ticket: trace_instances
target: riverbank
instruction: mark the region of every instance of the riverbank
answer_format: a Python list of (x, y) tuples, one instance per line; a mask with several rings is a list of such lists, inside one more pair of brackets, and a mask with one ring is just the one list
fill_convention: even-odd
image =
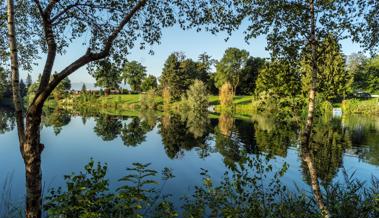
[[(55, 107), (57, 104), (70, 107), (74, 107), (83, 108), (81, 107), (89, 108), (94, 107), (97, 109), (103, 108), (100, 110), (125, 110), (125, 111), (138, 109), (141, 108), (140, 100), (142, 96), (139, 94), (122, 94), (118, 95), (114, 95), (95, 97), (97, 96), (87, 96), (84, 98), (79, 95), (71, 95), (66, 98), (56, 102), (53, 100), (48, 101), (47, 104), (50, 107)], [(252, 96), (235, 96), (233, 102), (235, 106), (235, 113), (243, 115), (251, 114), (251, 108)], [(209, 102), (210, 108), (214, 110), (214, 112), (219, 112), (221, 108), (218, 96), (209, 96)], [(159, 110), (163, 110), (163, 99), (158, 95), (155, 99), (156, 108)], [(181, 103), (179, 102), (175, 102), (171, 105), (174, 109)]]
[[(123, 94), (119, 95), (99, 96), (93, 96), (89, 95), (85, 97), (78, 95), (71, 95), (66, 98), (59, 101), (58, 103), (53, 100), (47, 102), (48, 107), (55, 107), (57, 104), (70, 107), (83, 108), (93, 108), (108, 113), (111, 111), (126, 111), (135, 110), (141, 108), (140, 102), (141, 96), (140, 94)], [(379, 115), (379, 98), (373, 98), (368, 100), (358, 99), (345, 100), (341, 103), (337, 105), (343, 109), (343, 113), (354, 114)], [(233, 101), (235, 114), (244, 115), (244, 116), (252, 114), (252, 104), (253, 96), (235, 96)], [(218, 96), (212, 95), (209, 98), (210, 111), (219, 112), (222, 110)], [(155, 99), (156, 109), (163, 112), (163, 99), (158, 95)], [(177, 108), (180, 106), (180, 102), (175, 102), (171, 104), (172, 108)]]
[(341, 105), (341, 106), (343, 113), (354, 114), (358, 114), (375, 115), (379, 115), (379, 98), (372, 98), (366, 100), (356, 99), (344, 100)]

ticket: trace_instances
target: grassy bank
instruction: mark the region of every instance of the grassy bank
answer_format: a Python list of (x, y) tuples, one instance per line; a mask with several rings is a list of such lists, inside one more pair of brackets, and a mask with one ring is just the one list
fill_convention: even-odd
[[(87, 96), (85, 100), (79, 100), (83, 96), (76, 95), (72, 95), (60, 101), (59, 104), (79, 108), (91, 108), (103, 111), (127, 111), (139, 109), (141, 107), (140, 102), (141, 95), (137, 94), (124, 94), (122, 95), (96, 96)], [(338, 104), (342, 109), (344, 113), (352, 114), (356, 114), (379, 115), (379, 98), (371, 98), (373, 99), (366, 100), (352, 99), (343, 101), (342, 103)], [(252, 96), (235, 96), (233, 101), (234, 105), (234, 110), (236, 114), (244, 115), (244, 116), (252, 114)], [(213, 107), (216, 112), (220, 112), (222, 110), (218, 96), (213, 95), (209, 97), (209, 104)], [(157, 96), (155, 100), (158, 110), (163, 110), (163, 101), (161, 97)], [(56, 107), (56, 102), (49, 101), (47, 103), (49, 107)], [(180, 102), (172, 103), (172, 108), (177, 108), (180, 106)]]
[[(74, 95), (70, 96), (60, 101), (59, 104), (64, 105), (79, 107), (91, 107), (102, 108), (108, 110), (127, 110), (136, 109), (140, 108), (140, 102), (141, 94), (124, 94), (122, 95), (113, 95), (96, 97), (94, 96), (90, 96), (85, 100), (79, 100), (82, 96)], [(252, 96), (234, 96), (235, 112), (242, 114), (249, 114), (251, 111), (251, 106)], [(214, 107), (216, 111), (220, 111), (220, 104), (218, 96), (209, 96), (209, 104)], [(157, 96), (155, 100), (158, 109), (162, 109), (163, 101), (161, 97)], [(46, 103), (50, 106), (54, 106), (56, 103), (48, 101), (50, 102)], [(174, 102), (173, 106), (181, 104), (179, 102)]]
[(360, 114), (375, 115), (379, 115), (379, 98), (371, 98), (373, 99), (364, 100), (356, 99), (344, 100), (341, 105), (341, 107), (344, 113), (355, 114)]

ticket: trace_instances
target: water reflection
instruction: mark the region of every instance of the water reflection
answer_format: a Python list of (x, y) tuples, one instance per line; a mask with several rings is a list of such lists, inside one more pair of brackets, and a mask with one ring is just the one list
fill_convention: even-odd
[[(200, 116), (190, 117), (168, 112), (167, 111), (162, 114), (161, 121), (159, 127), (159, 132), (162, 138), (162, 141), (164, 145), (167, 156), (171, 158), (179, 158), (186, 150), (190, 150), (194, 148), (199, 148), (202, 156), (206, 156), (208, 149), (208, 144), (207, 142), (210, 131), (209, 125), (204, 120), (198, 119), (205, 116)], [(197, 117), (193, 121), (188, 119)], [(191, 128), (186, 128), (190, 124)], [(194, 129), (196, 125), (196, 127), (200, 129)]]
[(94, 128), (94, 132), (103, 140), (106, 141), (111, 141), (115, 139), (120, 133), (123, 126), (121, 120), (117, 117), (112, 116), (108, 115), (99, 115), (101, 116), (95, 118), (95, 120), (96, 124)]
[[(360, 117), (342, 117), (342, 119), (335, 119), (322, 117), (315, 122), (312, 132), (312, 137), (308, 145), (302, 145), (299, 137), (300, 125), (292, 122), (278, 121), (264, 116), (256, 115), (251, 119), (237, 119), (233, 113), (225, 111), (220, 114), (196, 113), (192, 112), (184, 113), (174, 113), (166, 111), (160, 115), (152, 111), (141, 111), (129, 116), (116, 116), (85, 113), (81, 118), (84, 125), (93, 125), (93, 131), (102, 141), (115, 141), (119, 138), (121, 146), (126, 145), (125, 150), (129, 146), (137, 147), (149, 139), (146, 135), (150, 132), (159, 133), (162, 140), (162, 145), (167, 156), (172, 159), (177, 159), (183, 157), (187, 151), (194, 150), (198, 152), (198, 157), (204, 159), (213, 153), (220, 154), (226, 168), (233, 171), (240, 170), (242, 165), (248, 166), (250, 158), (262, 154), (267, 158), (287, 157), (289, 148), (297, 150), (300, 160), (303, 179), (309, 186), (320, 210), (328, 214), (328, 202), (325, 202), (323, 187), (331, 185), (343, 166), (344, 154), (353, 155), (375, 165), (379, 165), (379, 124), (378, 119), (364, 119)], [(58, 109), (45, 109), (42, 122), (44, 127), (51, 127), (56, 135), (60, 134), (66, 125), (70, 124), (72, 114), (79, 115), (68, 110)], [(12, 111), (0, 110), (0, 134), (11, 131), (16, 126)], [(27, 181), (28, 185), (42, 182), (40, 176), (29, 175)], [(40, 160), (35, 161), (33, 166), (25, 161), (25, 166), (30, 171), (35, 168), (39, 168)], [(38, 189), (37, 192), (30, 192), (26, 194), (37, 200), (42, 196), (31, 196), (39, 194)], [(34, 156), (27, 151), (23, 151), (24, 156)], [(32, 202), (27, 205), (34, 205), (39, 202)]]
[(56, 135), (60, 134), (61, 130), (62, 132), (63, 127), (69, 124), (71, 120), (71, 116), (67, 110), (59, 108), (55, 108), (53, 109), (49, 108), (45, 108), (44, 111), (42, 119), (42, 125), (46, 127), (52, 127), (55, 134)]
[(10, 108), (4, 108), (0, 107), (0, 134), (3, 134), (7, 132), (12, 131), (15, 127), (15, 119), (14, 114)]

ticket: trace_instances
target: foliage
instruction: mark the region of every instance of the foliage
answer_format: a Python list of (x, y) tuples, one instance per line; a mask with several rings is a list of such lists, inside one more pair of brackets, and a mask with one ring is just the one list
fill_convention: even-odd
[(46, 202), (44, 208), (51, 217), (78, 217), (82, 218), (89, 217), (101, 217), (104, 215), (110, 215), (113, 213), (111, 205), (113, 204), (112, 194), (107, 193), (109, 189), (109, 183), (105, 178), (107, 170), (107, 165), (102, 166), (100, 163), (95, 164), (93, 160), (92, 160), (84, 167), (85, 171), (81, 172), (77, 175), (73, 174), (65, 176), (67, 186), (67, 190), (64, 192), (61, 188), (55, 189), (51, 189), (49, 195), (45, 198)]
[(367, 77), (366, 81), (366, 85), (365, 90), (366, 90), (370, 92), (374, 92), (378, 93), (379, 91), (379, 55), (368, 60), (367, 64), (365, 67), (365, 73)]
[(372, 115), (379, 114), (379, 103), (377, 98), (372, 98), (374, 99), (366, 100), (352, 99), (348, 100), (344, 100), (342, 103), (342, 108), (343, 112), (349, 114), (353, 113), (362, 114), (370, 114)]
[(208, 92), (205, 85), (202, 81), (198, 80), (195, 80), (193, 84), (191, 85), (187, 91), (187, 103), (190, 109), (191, 110), (195, 112), (195, 111), (200, 113), (206, 111), (207, 111), (208, 105)]
[(67, 90), (68, 92), (71, 88), (71, 82), (68, 77), (64, 79), (63, 79), (60, 84), (56, 87), (52, 93), (53, 96), (56, 101), (60, 101), (58, 100), (62, 99), (66, 97)]
[[(345, 98), (348, 94), (352, 92), (353, 76), (350, 71), (345, 71), (345, 59), (342, 53), (341, 47), (334, 36), (330, 35), (324, 38), (319, 47), (318, 52), (318, 71), (317, 78), (318, 84), (317, 89), (318, 93), (321, 93), (328, 100), (336, 100)], [(301, 63), (302, 72), (304, 73), (302, 80), (302, 87), (304, 95), (309, 91), (310, 84), (312, 71), (310, 56), (310, 51), (306, 50), (306, 53)]]
[(119, 88), (119, 84), (121, 81), (121, 74), (120, 70), (115, 64), (110, 62), (109, 60), (98, 61), (97, 67), (93, 72), (92, 70), (91, 75), (95, 78), (96, 82), (95, 85), (101, 87), (105, 88), (106, 92), (106, 94), (109, 94), (109, 90), (112, 89), (117, 89)]
[[(159, 133), (161, 134), (166, 153), (169, 158), (178, 158), (184, 150), (190, 150), (195, 147), (206, 148), (206, 136), (209, 134), (206, 134), (207, 128), (206, 121), (192, 117), (188, 117), (189, 119), (193, 118), (193, 120), (187, 121), (181, 117), (177, 114), (167, 113), (169, 112), (164, 112), (161, 118), (161, 122), (159, 128)], [(189, 131), (186, 126), (203, 128), (205, 129), (197, 129), (195, 133), (195, 131)]]
[(157, 89), (158, 85), (157, 83), (157, 79), (156, 77), (152, 75), (149, 75), (143, 79), (141, 86), (141, 90), (145, 92), (150, 91), (148, 90), (153, 90)]
[(163, 103), (164, 107), (168, 107), (170, 105), (171, 101), (171, 95), (170, 88), (168, 86), (164, 86), (162, 91), (162, 95)]
[(147, 91), (147, 92), (140, 95), (140, 107), (143, 109), (155, 109), (157, 105), (156, 100), (156, 96), (154, 88)]
[(220, 93), (219, 96), (221, 107), (228, 108), (232, 107), (233, 105), (233, 101), (234, 95), (233, 88), (231, 84), (227, 82), (228, 83), (223, 84), (220, 89)]
[(132, 61), (130, 62), (126, 62), (124, 65), (122, 72), (122, 77), (124, 81), (124, 82), (128, 83), (133, 91), (135, 91), (139, 92), (142, 90), (141, 85), (141, 84), (144, 79), (146, 75), (146, 67), (136, 61)]
[(8, 82), (7, 80), (7, 76), (5, 71), (1, 66), (0, 69), (0, 100), (2, 99), (7, 87)]
[(106, 115), (102, 115), (102, 116), (95, 118), (96, 124), (93, 131), (105, 141), (111, 141), (115, 139), (118, 135), (120, 132), (122, 128), (122, 124), (118, 118)]
[(301, 76), (295, 64), (288, 61), (273, 60), (272, 62), (266, 64), (261, 71), (258, 76), (256, 83), (256, 87), (255, 94), (258, 95), (262, 92), (268, 92), (276, 95), (281, 98), (284, 97), (291, 97), (295, 96), (299, 94), (301, 89)]
[(226, 83), (230, 83), (233, 89), (234, 94), (240, 82), (242, 76), (243, 70), (249, 57), (249, 53), (245, 50), (241, 50), (237, 48), (228, 48), (225, 52), (222, 58), (216, 65), (216, 70), (215, 79), (216, 85), (219, 89)]
[(160, 79), (160, 83), (163, 88), (168, 86), (172, 100), (179, 100), (181, 96), (187, 89), (196, 77), (197, 71), (197, 67), (196, 62), (190, 59), (185, 59), (184, 54), (180, 53), (172, 53), (165, 62)]
[(145, 135), (148, 130), (143, 128), (143, 127), (139, 118), (137, 117), (136, 117), (132, 119), (130, 123), (126, 124), (124, 124), (121, 130), (121, 138), (124, 144), (124, 145), (131, 146), (136, 146), (140, 144), (145, 141)]
[(33, 83), (31, 75), (29, 73), (27, 74), (26, 83), (26, 88), (29, 89), (29, 88)]
[(62, 132), (62, 127), (67, 125), (70, 123), (71, 119), (71, 115), (66, 110), (56, 107), (53, 109), (49, 108), (45, 108), (44, 111), (44, 113), (42, 119), (42, 124), (46, 127), (53, 127), (53, 130), (55, 134), (56, 135), (60, 134), (61, 130)]
[(236, 94), (239, 95), (252, 95), (255, 91), (256, 85), (256, 81), (261, 70), (265, 63), (265, 59), (264, 58), (256, 57), (249, 57), (246, 62), (246, 64), (243, 70), (242, 70), (240, 82), (239, 87), (237, 87)]
[(170, 95), (172, 96), (172, 100), (176, 101), (180, 99), (182, 95), (186, 92), (190, 85), (196, 80), (200, 80), (207, 85), (208, 90), (212, 89), (211, 80), (211, 74), (210, 69), (214, 62), (214, 61), (210, 56), (205, 53), (201, 54), (197, 62), (191, 59), (186, 58), (183, 53), (176, 52), (170, 55), (165, 62), (160, 79), (160, 84), (162, 88), (167, 87), (170, 89)]
[(172, 203), (166, 200), (167, 196), (161, 196), (161, 193), (167, 181), (174, 177), (170, 169), (166, 168), (162, 171), (162, 186), (160, 189), (156, 188), (158, 184), (157, 177), (158, 172), (149, 168), (150, 164), (133, 163), (133, 167), (127, 169), (128, 174), (119, 180), (123, 184), (114, 192), (109, 191), (109, 181), (106, 177), (107, 169), (107, 165), (95, 164), (93, 159), (84, 167), (85, 171), (81, 172), (77, 175), (73, 173), (65, 176), (67, 190), (63, 191), (61, 187), (55, 189), (51, 189), (47, 197), (45, 197), (45, 203), (44, 207), (50, 217), (72, 217), (85, 218), (130, 217), (142, 217), (146, 216), (153, 217), (158, 217), (163, 214), (167, 217), (176, 217), (177, 213), (173, 209)]

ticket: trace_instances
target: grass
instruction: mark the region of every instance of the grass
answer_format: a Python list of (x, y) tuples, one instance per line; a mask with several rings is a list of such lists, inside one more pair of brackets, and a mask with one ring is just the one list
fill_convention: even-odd
[(373, 98), (367, 100), (355, 99), (346, 100), (342, 102), (341, 106), (344, 113), (359, 114), (375, 115), (379, 115), (379, 98)]
[[(103, 96), (96, 98), (87, 103), (83, 104), (83, 106), (89, 106), (96, 105), (106, 110), (114, 109), (119, 110), (134, 110), (140, 108), (140, 94), (125, 94), (123, 95), (115, 95)], [(371, 98), (373, 99), (366, 100), (352, 99), (341, 102), (343, 103), (333, 104), (334, 107), (340, 107), (343, 109), (344, 113), (376, 115), (379, 115), (379, 98)], [(252, 115), (252, 96), (235, 96), (233, 100), (234, 105), (236, 114), (244, 115)], [(215, 106), (216, 112), (221, 110), (220, 104), (219, 97), (212, 94), (209, 98), (209, 104)], [(157, 95), (156, 100), (156, 104), (158, 105), (158, 109), (162, 108), (163, 101), (161, 97)], [(180, 102), (176, 102), (172, 104), (174, 108), (181, 103)], [(49, 105), (52, 107), (55, 105)]]

